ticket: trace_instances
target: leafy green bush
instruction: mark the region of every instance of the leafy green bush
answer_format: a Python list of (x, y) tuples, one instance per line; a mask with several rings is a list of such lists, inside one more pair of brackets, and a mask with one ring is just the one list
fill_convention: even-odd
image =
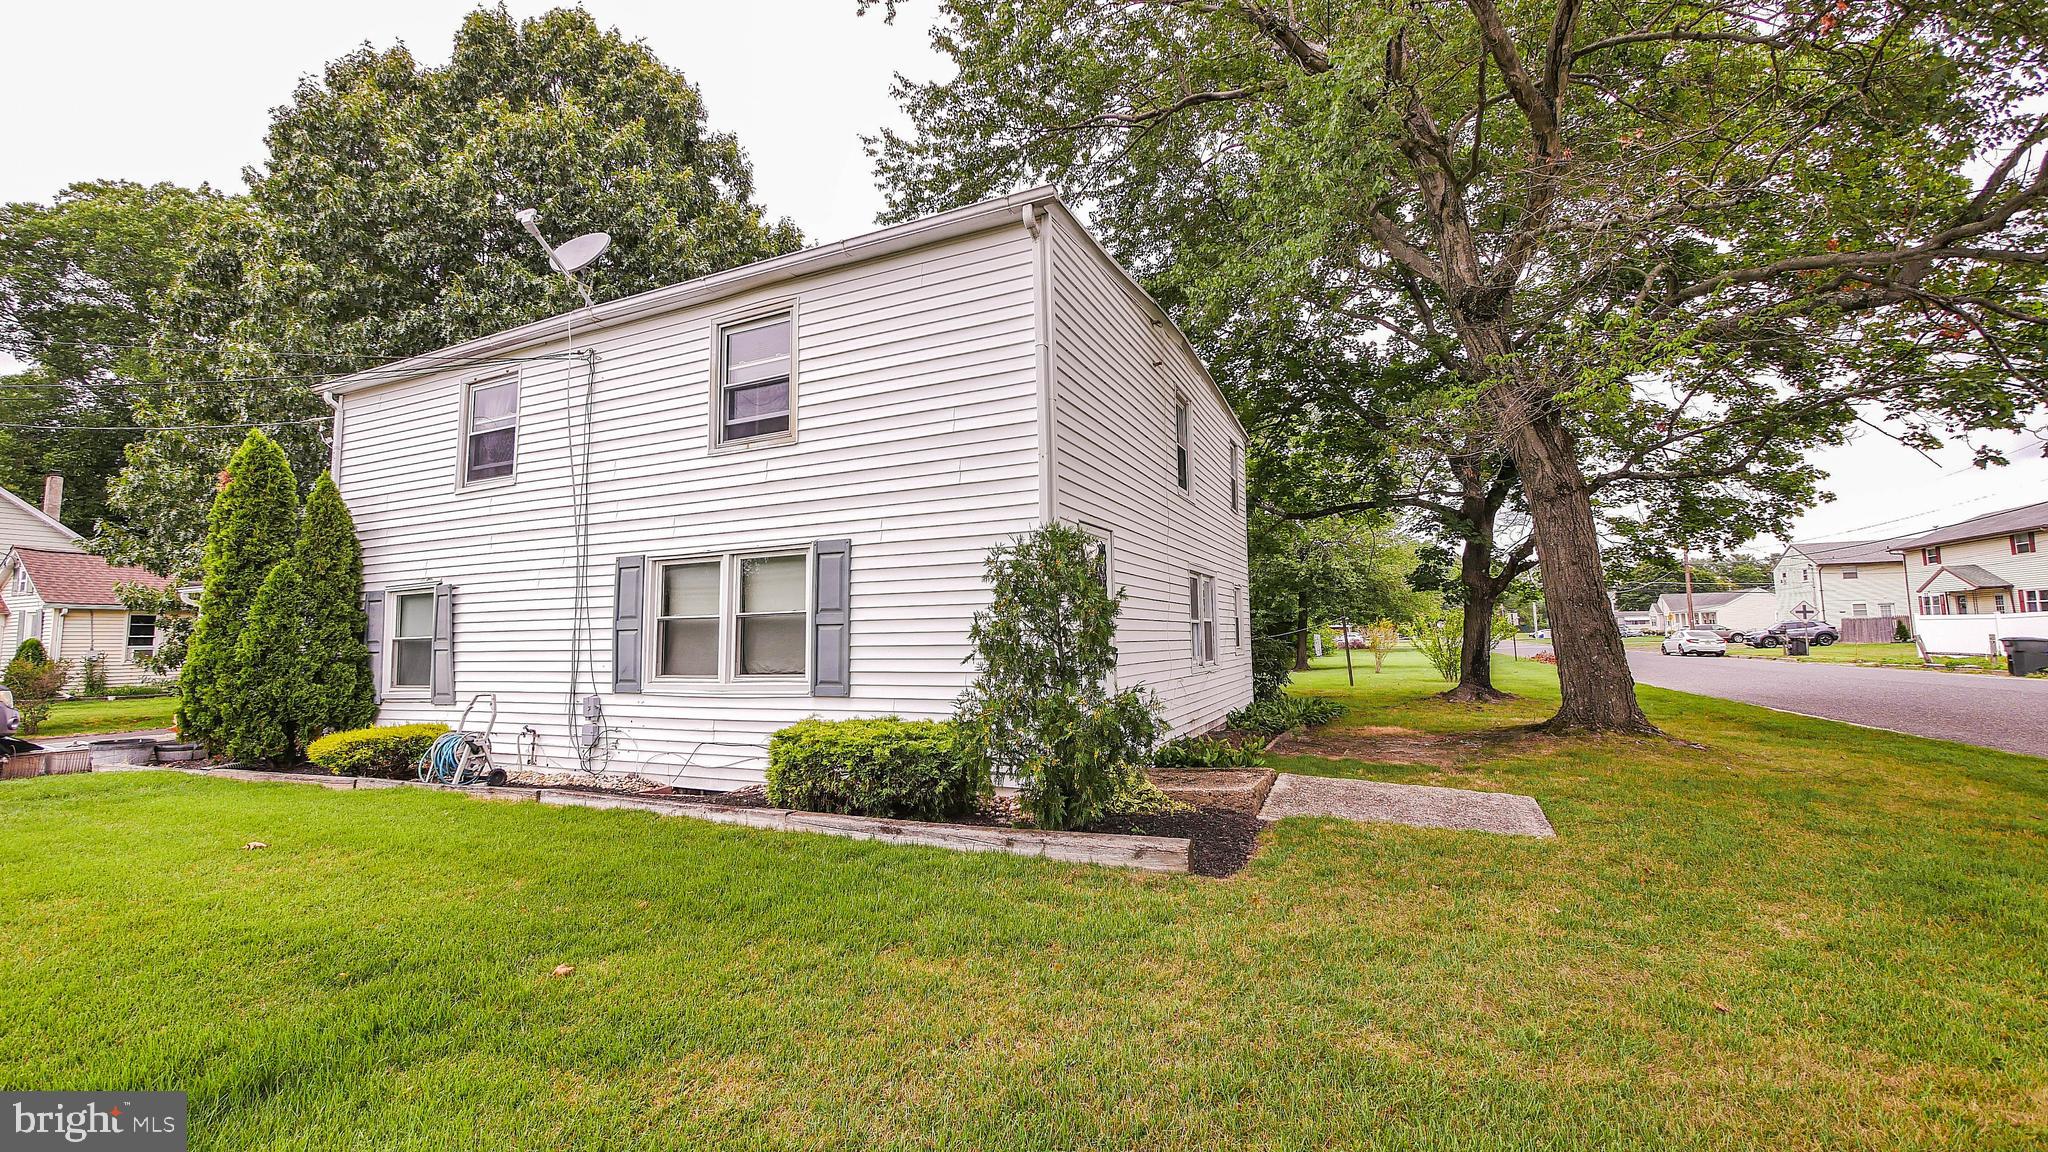
[(1284, 696), (1269, 700), (1258, 701), (1230, 715), (1226, 725), (1233, 730), (1270, 736), (1296, 729), (1326, 724), (1342, 716), (1346, 710), (1341, 703), (1327, 698), (1295, 696)]
[(1254, 768), (1263, 765), (1262, 752), (1256, 745), (1241, 745), (1212, 737), (1194, 736), (1180, 738), (1161, 745), (1154, 755), (1153, 762), (1156, 767), (1164, 769), (1201, 769)]
[(1182, 814), (1194, 811), (1193, 806), (1174, 799), (1139, 772), (1124, 776), (1104, 802), (1095, 822), (1120, 818), (1133, 818)]
[(1893, 643), (1912, 643), (1913, 635), (1905, 618), (1900, 618), (1895, 623)]
[(23, 640), (0, 676), (0, 687), (5, 687), (13, 696), (14, 706), (20, 717), (20, 734), (26, 736), (35, 734), (49, 715), (52, 704), (61, 692), (68, 677), (68, 667), (64, 662), (50, 659), (39, 638), (30, 637)]
[(954, 724), (889, 718), (837, 720), (807, 719), (778, 730), (770, 739), (766, 791), (772, 804), (800, 810), (940, 821), (970, 813), (987, 784), (987, 777), (973, 757), (963, 754)]
[(1018, 781), (1021, 787), (1020, 809), (1041, 829), (1083, 828), (1097, 819), (1106, 800), (1133, 775), (1140, 775), (1158, 735), (1158, 720), (1153, 699), (1132, 689), (1110, 696), (1106, 682), (1116, 663), (1115, 623), (1121, 597), (1107, 589), (1105, 557), (1097, 541), (1079, 530), (1055, 522), (991, 548), (985, 567), (993, 590), (990, 608), (976, 615), (970, 631), (980, 672), (961, 700), (957, 717), (965, 747), (991, 777)]
[(333, 774), (390, 778), (409, 778), (436, 738), (449, 731), (448, 725), (437, 723), (412, 724), (365, 728), (334, 733), (316, 740), (306, 750), (307, 759)]
[(104, 697), (108, 689), (104, 654), (92, 650), (80, 658), (80, 676), (81, 682), (80, 695), (87, 698)]

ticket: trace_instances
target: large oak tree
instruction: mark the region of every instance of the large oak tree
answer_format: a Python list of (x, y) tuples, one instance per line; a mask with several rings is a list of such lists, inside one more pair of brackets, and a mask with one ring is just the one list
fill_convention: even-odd
[[(2040, 15), (2006, 3), (1705, 3), (1458, 0), (1262, 3), (1232, 0), (951, 0), (933, 33), (959, 72), (942, 83), (898, 85), (915, 129), (875, 141), (893, 215), (910, 215), (1044, 177), (1056, 180), (1090, 212), (1115, 249), (1196, 315), (1257, 292), (1277, 308), (1293, 300), (1446, 375), (1436, 435), (1496, 452), (1512, 466), (1528, 507), (1560, 664), (1559, 730), (1647, 730), (1601, 580), (1596, 495), (1605, 488), (1723, 479), (1734, 461), (1777, 444), (1836, 441), (1860, 418), (1920, 445), (1969, 427), (2021, 427), (2043, 402), (2044, 137)], [(1190, 262), (1173, 244), (1199, 216), (1211, 255)]]

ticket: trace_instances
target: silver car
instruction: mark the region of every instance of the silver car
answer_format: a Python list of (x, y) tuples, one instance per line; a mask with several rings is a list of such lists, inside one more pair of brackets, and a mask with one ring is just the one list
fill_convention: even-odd
[(1662, 654), (1683, 656), (1694, 655), (1726, 656), (1727, 643), (1713, 632), (1701, 629), (1682, 629), (1667, 634), (1660, 646)]

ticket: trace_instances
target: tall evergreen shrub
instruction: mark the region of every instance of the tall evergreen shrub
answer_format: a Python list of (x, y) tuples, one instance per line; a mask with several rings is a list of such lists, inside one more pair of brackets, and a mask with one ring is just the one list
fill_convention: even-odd
[(203, 579), (199, 613), (180, 674), (180, 732), (217, 752), (225, 750), (229, 734), (228, 719), (235, 705), (237, 645), (254, 601), (273, 568), (291, 554), (298, 532), (299, 502), (295, 477), (281, 448), (260, 430), (252, 430), (223, 472), (208, 515), (202, 562)]
[(228, 678), (230, 697), (221, 714), (221, 733), (227, 754), (239, 761), (290, 761), (297, 760), (305, 739), (296, 722), (297, 701), (304, 689), (299, 678), (307, 661), (303, 646), (305, 603), (296, 565), (288, 559), (274, 566), (258, 591), (238, 637)]
[(1116, 663), (1115, 623), (1121, 597), (1107, 590), (1103, 556), (1089, 536), (1073, 528), (1054, 523), (992, 548), (985, 567), (994, 593), (989, 609), (976, 615), (970, 633), (979, 674), (960, 702), (957, 717), (966, 752), (979, 756), (990, 773), (1015, 779), (1022, 789), (1022, 808), (1038, 826), (1050, 829), (1084, 827), (1099, 818), (1120, 789), (1139, 781), (1159, 731), (1152, 699), (1133, 690), (1110, 695), (1106, 685)]
[(362, 605), (363, 576), (361, 547), (350, 513), (330, 475), (322, 474), (307, 498), (303, 523), (293, 557), (302, 603), (301, 666), (296, 676), (291, 716), (298, 739), (307, 743), (326, 734), (369, 726), (376, 713), (372, 672), (365, 642), (366, 620)]

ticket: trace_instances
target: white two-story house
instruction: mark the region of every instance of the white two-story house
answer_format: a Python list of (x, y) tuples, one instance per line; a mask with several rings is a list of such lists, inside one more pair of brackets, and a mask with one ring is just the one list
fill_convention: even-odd
[(381, 723), (455, 719), (473, 698), (495, 696), (499, 761), (629, 771), (691, 788), (724, 789), (761, 780), (769, 734), (806, 715), (947, 717), (973, 675), (968, 626), (990, 597), (983, 566), (991, 545), (1049, 520), (1078, 525), (1104, 542), (1112, 584), (1123, 591), (1117, 685), (1149, 688), (1176, 734), (1207, 729), (1249, 700), (1251, 688), (1243, 428), (1181, 333), (1045, 187), (544, 320), (336, 382), (332, 468), (361, 533)]
[[(1999, 654), (1999, 636), (2048, 636), (2048, 501), (1995, 512), (1897, 541), (1893, 551), (1901, 558), (1913, 593), (1914, 629), (1930, 652)], [(1954, 619), (1958, 617), (1990, 617), (1983, 620)]]
[(1889, 619), (1908, 615), (1910, 598), (1904, 566), (1896, 552), (1896, 539), (1794, 543), (1775, 562), (1773, 572), (1778, 620), (1823, 620), (1841, 626), (1845, 621), (1867, 617)]

